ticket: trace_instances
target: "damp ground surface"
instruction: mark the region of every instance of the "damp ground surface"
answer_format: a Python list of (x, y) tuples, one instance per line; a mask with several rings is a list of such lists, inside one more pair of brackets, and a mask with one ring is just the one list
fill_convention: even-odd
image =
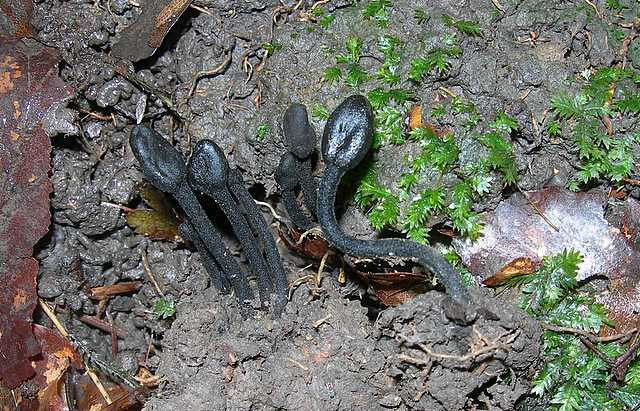
[[(163, 378), (145, 405), (147, 410), (394, 409), (400, 410), (541, 409), (544, 404), (529, 397), (531, 379), (537, 370), (540, 331), (536, 322), (488, 290), (473, 291), (481, 309), (461, 313), (438, 288), (394, 308), (384, 308), (352, 277), (338, 283), (339, 268), (326, 267), (320, 283), (295, 280), (316, 274), (318, 263), (298, 256), (279, 244), (292, 289), (290, 301), (280, 319), (258, 310), (252, 318), (243, 319), (233, 298), (214, 290), (196, 252), (180, 242), (154, 241), (131, 231), (119, 206), (141, 207), (137, 186), (144, 180), (127, 143), (137, 109), (149, 94), (116, 74), (110, 54), (125, 28), (135, 23), (141, 8), (128, 1), (93, 2), (44, 0), (36, 4), (34, 23), (41, 41), (61, 51), (60, 76), (77, 90), (77, 95), (49, 128), (61, 130), (70, 118), (78, 130), (54, 137), (53, 166), (52, 227), (37, 256), (41, 263), (38, 284), (38, 295), (60, 307), (60, 316), (70, 330), (102, 356), (132, 374), (141, 365)], [(406, 84), (426, 113), (443, 89), (472, 102), (487, 119), (500, 110), (517, 119), (521, 129), (513, 143), (521, 190), (541, 189), (555, 176), (563, 184), (575, 175), (576, 154), (564, 140), (551, 138), (539, 124), (553, 96), (588, 68), (610, 66), (619, 56), (620, 40), (585, 1), (392, 1), (387, 28), (362, 18), (364, 1), (355, 7), (348, 1), (321, 2), (325, 13), (335, 17), (326, 28), (308, 19), (313, 3), (303, 0), (297, 5), (278, 2), (200, 0), (181, 17), (152, 57), (136, 63), (135, 72), (153, 87), (172, 96), (175, 112), (168, 111), (159, 99), (149, 95), (144, 122), (168, 138), (185, 156), (203, 137), (215, 140), (242, 174), (255, 199), (270, 203), (285, 220), (273, 174), (284, 148), (279, 122), (288, 105), (295, 102), (332, 109), (355, 90), (341, 82), (329, 84), (320, 80), (350, 35), (363, 39), (363, 67), (374, 72), (380, 64), (375, 45), (383, 33), (403, 38), (407, 58), (400, 69), (408, 71), (409, 60), (434, 46), (450, 31), (439, 19), (442, 14), (477, 22), (484, 33), (478, 37), (458, 36), (462, 54), (442, 76), (428, 76), (418, 84)], [(118, 341), (118, 355), (112, 357), (110, 336), (77, 320), (80, 316), (97, 314), (99, 305), (87, 295), (86, 289), (127, 280), (143, 281), (139, 292), (110, 299), (107, 310), (125, 336)], [(394, 187), (405, 155), (418, 148), (415, 142), (399, 146), (385, 145), (376, 154), (379, 180)], [(376, 237), (363, 213), (346, 202), (342, 223), (346, 230), (358, 237)], [(163, 294), (176, 301), (176, 315), (168, 320), (154, 317), (153, 305), (160, 295), (145, 273), (143, 254)], [(492, 210), (503, 197), (502, 186), (496, 178), (476, 211)], [(465, 143), (465, 132), (457, 133), (462, 158), (474, 158), (482, 148)], [(242, 254), (224, 221), (220, 225), (233, 252)], [(630, 48), (627, 64), (640, 66), (640, 50)], [(224, 64), (224, 71), (195, 81), (199, 73)], [(425, 24), (413, 18), (417, 7), (431, 16)], [(325, 122), (314, 116), (313, 122), (319, 135)], [(269, 223), (279, 224), (265, 207), (264, 214)], [(266, 57), (265, 42), (272, 46), (272, 54)], [(363, 84), (362, 93), (373, 87)]]

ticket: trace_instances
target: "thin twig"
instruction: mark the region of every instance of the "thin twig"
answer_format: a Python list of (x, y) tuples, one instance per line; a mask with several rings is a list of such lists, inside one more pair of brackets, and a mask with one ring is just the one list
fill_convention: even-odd
[(318, 328), (329, 319), (332, 317), (332, 314), (328, 314), (328, 315), (316, 321), (312, 324), (313, 326), (313, 328), (317, 329)]
[(298, 240), (297, 240), (295, 244), (296, 246), (300, 246), (306, 238), (308, 236), (312, 234), (321, 236), (323, 234), (322, 230), (318, 227), (312, 227), (312, 228), (302, 233)]
[(309, 371), (309, 368), (305, 366), (299, 362), (290, 358), (286, 359), (293, 364), (297, 366), (305, 371)]
[(101, 205), (111, 207), (120, 209), (128, 213), (134, 211), (132, 208), (118, 204), (107, 202), (101, 202)]
[(190, 7), (194, 9), (210, 16), (213, 16), (213, 13), (207, 9), (203, 7), (198, 6), (193, 4), (190, 4)]
[(94, 316), (83, 315), (77, 318), (84, 323), (90, 325), (103, 331), (109, 333), (115, 333), (117, 337), (124, 338), (127, 336), (127, 332), (124, 330), (117, 327)]
[(610, 336), (603, 336), (605, 337), (598, 336), (590, 332), (583, 330), (574, 328), (558, 326), (551, 324), (547, 324), (545, 323), (541, 325), (543, 329), (559, 333), (570, 334), (583, 337), (594, 343), (602, 343), (611, 342), (624, 339), (629, 337), (636, 333), (639, 329), (634, 328), (626, 332)]
[[(509, 345), (520, 335), (520, 330), (513, 332), (509, 331), (492, 341), (485, 338), (474, 326), (474, 332), (478, 338), (478, 342), (474, 343), (468, 352), (463, 356), (436, 352), (426, 345), (408, 337), (403, 334), (398, 334), (397, 337), (407, 343), (418, 347), (429, 356), (435, 359), (452, 360), (462, 362), (475, 359), (485, 354), (491, 354), (499, 350), (509, 350)], [(511, 336), (503, 342), (499, 341), (504, 337)]]
[(602, 13), (600, 11), (594, 3), (590, 0), (584, 0), (587, 4), (593, 8), (597, 16), (602, 19), (603, 17)]
[(192, 85), (188, 97), (191, 97), (194, 93), (197, 87), (199, 80), (203, 78), (213, 76), (222, 73), (228, 67), (232, 60), (232, 54), (231, 50), (227, 50), (227, 56), (225, 60), (212, 70), (198, 72), (192, 81)]
[(164, 298), (165, 296), (158, 284), (153, 273), (150, 268), (146, 252), (141, 251), (142, 258), (144, 270), (150, 280), (154, 286), (155, 289), (160, 297)]
[(417, 365), (427, 365), (429, 364), (433, 361), (429, 359), (424, 359), (413, 357), (404, 354), (400, 354), (396, 356), (399, 360)]
[(536, 212), (554, 231), (559, 232), (559, 228), (550, 221), (539, 207), (532, 201), (531, 200), (529, 194), (521, 189), (519, 185), (516, 185), (518, 189), (524, 196), (527, 201), (527, 202)]
[(320, 262), (320, 263), (315, 279), (315, 284), (317, 289), (320, 289), (322, 280), (322, 276), (327, 259), (330, 253), (326, 252), (323, 256)]
[(505, 9), (503, 7), (498, 1), (499, 0), (491, 0), (492, 4), (502, 13), (505, 13)]

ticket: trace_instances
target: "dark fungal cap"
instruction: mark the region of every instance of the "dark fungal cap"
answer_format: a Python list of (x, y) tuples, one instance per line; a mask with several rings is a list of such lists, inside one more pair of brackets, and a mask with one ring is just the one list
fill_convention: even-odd
[(276, 181), (280, 186), (284, 190), (294, 190), (299, 180), (296, 167), (297, 161), (294, 155), (288, 152), (282, 156), (279, 164), (275, 172), (275, 177)]
[(354, 167), (363, 160), (371, 146), (373, 137), (373, 111), (368, 101), (363, 95), (353, 95), (344, 100), (334, 111), (329, 118), (325, 127), (322, 140), (322, 152), (324, 161), (344, 170), (348, 170)]
[(285, 141), (289, 151), (301, 160), (310, 157), (315, 148), (316, 140), (315, 132), (308, 120), (308, 116), (306, 107), (298, 103), (293, 103), (285, 112), (283, 120), (283, 129)]
[(229, 165), (220, 147), (211, 140), (201, 140), (195, 147), (189, 162), (189, 183), (195, 189), (200, 191), (219, 190), (225, 189), (229, 172)]
[(139, 162), (145, 176), (154, 186), (163, 191), (171, 193), (175, 193), (184, 182), (186, 171), (186, 167), (182, 155), (166, 140), (158, 133), (146, 126), (142, 125), (137, 125), (133, 129), (130, 139), (130, 144), (133, 154)]

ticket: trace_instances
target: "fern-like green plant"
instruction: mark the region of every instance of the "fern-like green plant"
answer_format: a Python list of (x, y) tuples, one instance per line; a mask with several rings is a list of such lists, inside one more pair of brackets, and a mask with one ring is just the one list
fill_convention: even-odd
[(414, 12), (414, 18), (416, 22), (420, 25), (426, 24), (430, 21), (430, 17), (425, 10), (421, 9), (416, 9)]
[(442, 18), (443, 23), (448, 27), (455, 28), (461, 33), (473, 37), (482, 37), (482, 30), (479, 25), (475, 22), (468, 20), (455, 20), (449, 16), (443, 13)]
[(391, 0), (370, 0), (366, 6), (362, 14), (364, 19), (367, 20), (373, 19), (381, 28), (386, 28), (389, 23), (389, 13), (392, 6)]
[(542, 358), (544, 365), (533, 381), (532, 394), (550, 399), (550, 410), (576, 411), (581, 410), (624, 410), (636, 405), (640, 399), (640, 363), (637, 359), (630, 364), (623, 385), (610, 384), (613, 378), (610, 363), (625, 352), (625, 347), (613, 342), (594, 343), (599, 353), (593, 351), (582, 343), (576, 333), (564, 333), (556, 330), (568, 329), (597, 335), (604, 324), (612, 326), (602, 305), (598, 303), (587, 288), (576, 280), (578, 269), (583, 257), (575, 250), (566, 250), (559, 254), (544, 258), (539, 270), (532, 274), (515, 277), (509, 280), (507, 285), (521, 287), (520, 307), (540, 321), (550, 325), (542, 337)]
[(336, 66), (332, 66), (325, 69), (322, 78), (323, 81), (329, 83), (327, 84), (331, 84), (338, 81), (342, 78), (342, 72), (340, 68)]
[(443, 209), (445, 200), (443, 186), (436, 189), (428, 189), (423, 191), (411, 202), (405, 219), (403, 225), (403, 231), (413, 240), (425, 244), (428, 238), (428, 233), (426, 227), (428, 220), (435, 212), (439, 212)]
[[(611, 67), (602, 69), (584, 76), (587, 80), (576, 93), (562, 91), (551, 100), (551, 108), (556, 116), (562, 123), (553, 124), (554, 129), (548, 129), (550, 136), (561, 136), (563, 129), (573, 139), (580, 160), (577, 181), (571, 183), (573, 189), (577, 188), (577, 182), (586, 184), (592, 181), (603, 180), (620, 181), (632, 174), (635, 161), (634, 148), (638, 142), (638, 134), (623, 132), (616, 135), (613, 121), (616, 115), (637, 115), (640, 111), (640, 91), (638, 87), (637, 74), (628, 68)], [(605, 119), (612, 125), (607, 131), (602, 124)]]
[(375, 171), (372, 169), (363, 179), (357, 189), (354, 198), (357, 205), (362, 208), (368, 209), (367, 213), (370, 223), (374, 229), (379, 230), (389, 226), (394, 226), (397, 222), (400, 214), (399, 205), (400, 201), (398, 197), (392, 194), (388, 189), (377, 183), (376, 178)]
[(409, 79), (418, 82), (422, 80), (422, 78), (431, 73), (434, 72), (441, 76), (445, 74), (450, 68), (452, 64), (450, 59), (460, 57), (463, 51), (457, 46), (447, 48), (435, 48), (429, 51), (426, 56), (417, 58), (411, 61), (411, 66), (409, 72)]

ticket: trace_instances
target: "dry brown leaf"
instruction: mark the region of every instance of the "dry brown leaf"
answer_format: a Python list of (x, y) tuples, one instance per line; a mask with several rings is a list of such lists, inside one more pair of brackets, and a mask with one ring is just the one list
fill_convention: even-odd
[(422, 107), (419, 105), (415, 105), (410, 108), (409, 113), (409, 130), (413, 130), (415, 129), (423, 126), (422, 119)]
[(33, 28), (30, 23), (33, 13), (33, 4), (31, 0), (0, 0), (0, 27), (0, 31), (11, 35), (16, 38), (35, 37), (35, 34)]
[(510, 262), (497, 273), (483, 281), (484, 286), (493, 287), (503, 284), (505, 281), (517, 276), (534, 273), (540, 266), (540, 262), (536, 262), (526, 257), (524, 258), (518, 258)]
[(3, 172), (0, 178), (0, 263), (3, 267), (0, 273), (1, 284), (0, 293), (0, 378), (8, 388), (15, 388), (35, 374), (30, 359), (39, 353), (39, 346), (32, 333), (31, 317), (36, 304), (36, 277), (39, 263), (32, 257), (33, 246), (48, 230), (50, 221), (49, 198), (52, 188), (49, 178), (51, 145), (41, 126), (41, 120), (50, 108), (70, 96), (71, 91), (58, 76), (58, 51), (34, 43), (0, 36), (0, 122), (4, 129), (0, 132), (0, 165)]

